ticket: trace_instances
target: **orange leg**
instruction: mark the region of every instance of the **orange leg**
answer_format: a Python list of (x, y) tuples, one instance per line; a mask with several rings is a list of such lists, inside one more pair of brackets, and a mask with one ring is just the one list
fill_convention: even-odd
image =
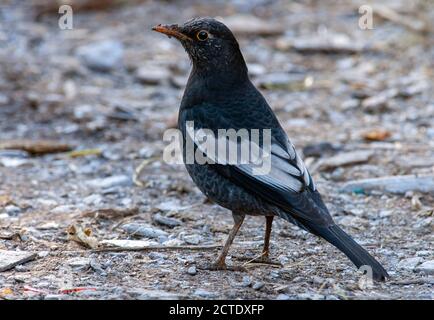
[(219, 256), (215, 262), (211, 265), (199, 268), (206, 270), (223, 270), (240, 271), (244, 271), (244, 267), (236, 266), (227, 267), (225, 260), (231, 245), (243, 222), (246, 215), (237, 215), (233, 214), (234, 221), (234, 225), (232, 229), (229, 234), (224, 246)]

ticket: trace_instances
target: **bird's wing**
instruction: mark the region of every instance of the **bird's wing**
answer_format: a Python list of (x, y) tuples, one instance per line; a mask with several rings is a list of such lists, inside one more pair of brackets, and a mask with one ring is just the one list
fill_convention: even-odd
[[(294, 147), (285, 134), (279, 136), (279, 140), (271, 136), (271, 147), (266, 148), (263, 144), (259, 144), (249, 141), (251, 148), (259, 150), (259, 154), (268, 158), (271, 165), (269, 169), (262, 163), (263, 170), (258, 170), (258, 164), (253, 162), (240, 162), (240, 152), (242, 148), (240, 141), (232, 141), (224, 137), (219, 137), (216, 130), (211, 130), (216, 134), (207, 136), (205, 144), (195, 141), (196, 136), (192, 130), (185, 130), (186, 138), (207, 157), (209, 163), (213, 163), (212, 167), (228, 179), (259, 197), (278, 206), (298, 218), (311, 223), (326, 225), (332, 223), (329, 213), (316, 189), (311, 177), (303, 162), (297, 153)], [(230, 150), (232, 144), (233, 150), (237, 151), (237, 163), (231, 162), (227, 157), (220, 157), (219, 146), (226, 144)], [(202, 128), (207, 128), (205, 122), (212, 122), (214, 129), (216, 123), (225, 123), (222, 119), (216, 119), (215, 115), (210, 121), (201, 121)], [(214, 144), (216, 152), (209, 152)]]

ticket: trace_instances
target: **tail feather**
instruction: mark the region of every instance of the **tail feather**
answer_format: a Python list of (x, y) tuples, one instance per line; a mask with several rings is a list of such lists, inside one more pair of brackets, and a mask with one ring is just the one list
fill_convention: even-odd
[(389, 276), (387, 272), (378, 261), (374, 258), (353, 239), (338, 226), (334, 225), (326, 227), (322, 226), (306, 225), (304, 226), (313, 233), (323, 238), (340, 250), (359, 268), (364, 265), (371, 266), (373, 274), (373, 279), (377, 281), (385, 281)]

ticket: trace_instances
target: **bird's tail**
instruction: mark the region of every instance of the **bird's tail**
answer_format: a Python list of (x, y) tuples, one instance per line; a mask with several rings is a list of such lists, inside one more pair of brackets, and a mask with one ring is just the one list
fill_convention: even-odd
[(371, 267), (373, 279), (377, 281), (384, 281), (389, 276), (387, 272), (378, 261), (374, 258), (363, 248), (337, 225), (327, 226), (329, 227), (310, 225), (305, 225), (306, 228), (313, 233), (323, 238), (332, 244), (340, 250), (355, 264), (357, 268), (366, 265)]

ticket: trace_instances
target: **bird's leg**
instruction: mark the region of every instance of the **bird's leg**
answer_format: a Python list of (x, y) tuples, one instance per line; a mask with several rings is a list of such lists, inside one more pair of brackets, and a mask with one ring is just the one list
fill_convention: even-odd
[(239, 271), (243, 271), (245, 268), (238, 266), (227, 266), (225, 260), (231, 245), (244, 220), (245, 215), (233, 214), (234, 221), (234, 225), (231, 231), (219, 256), (215, 262), (211, 266), (200, 267), (200, 269), (209, 270), (224, 270)]
[(245, 264), (253, 263), (260, 264), (268, 264), (277, 266), (281, 266), (280, 262), (272, 261), (269, 257), (269, 249), (271, 233), (274, 216), (266, 216), (266, 224), (263, 249), (261, 255), (252, 259), (244, 258), (241, 259), (249, 261)]
[(271, 233), (272, 228), (272, 224), (274, 217), (275, 216), (266, 216), (266, 226), (264, 240), (264, 244), (261, 259), (265, 261), (269, 261), (269, 248)]

